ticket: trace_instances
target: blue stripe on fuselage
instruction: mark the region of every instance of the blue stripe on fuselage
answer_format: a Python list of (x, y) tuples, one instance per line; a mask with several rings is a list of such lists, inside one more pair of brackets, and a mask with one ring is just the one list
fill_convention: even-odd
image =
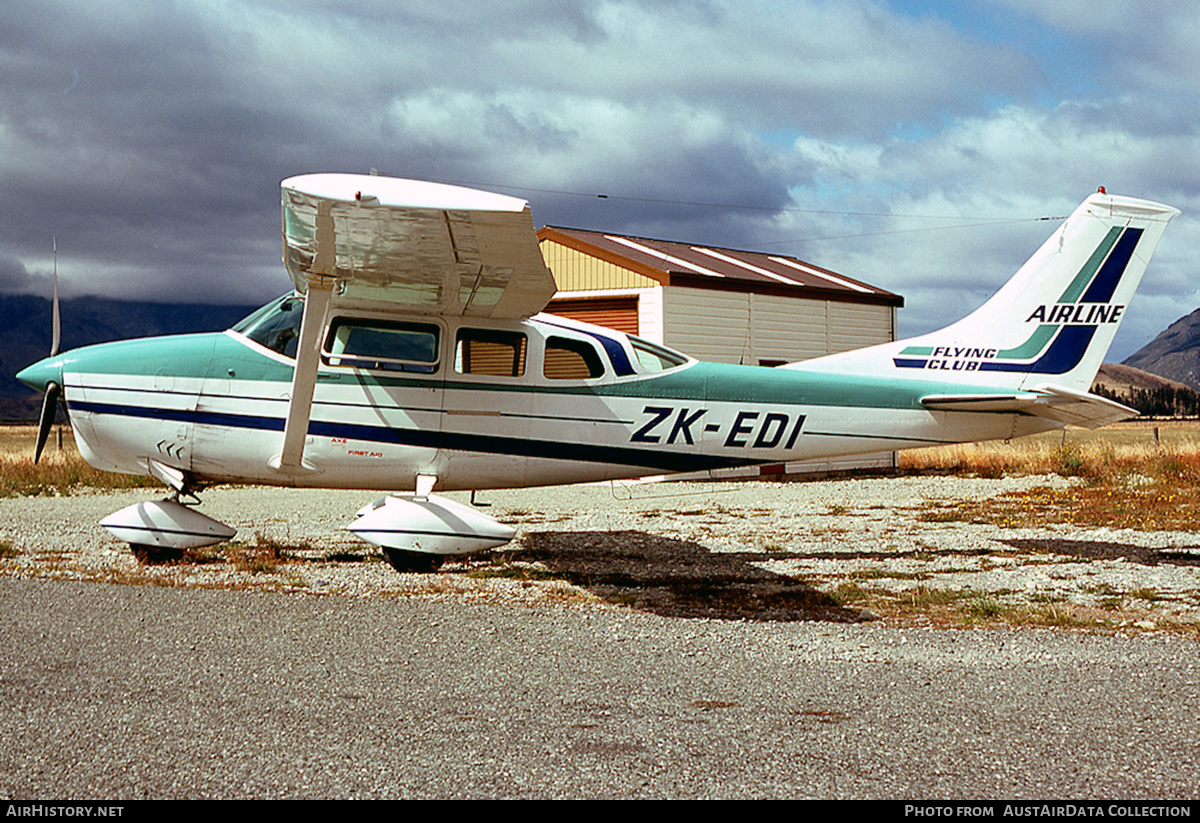
[[(673, 472), (695, 471), (743, 466), (771, 461), (674, 452), (662, 450), (526, 439), (500, 436), (404, 429), (358, 424), (338, 423), (313, 419), (309, 423), (308, 434), (416, 447), (561, 460), (626, 465)], [(165, 409), (119, 404), (73, 401), (68, 404), (72, 411), (146, 419), (156, 419), (205, 425), (282, 432), (285, 426), (282, 418), (191, 410)]]

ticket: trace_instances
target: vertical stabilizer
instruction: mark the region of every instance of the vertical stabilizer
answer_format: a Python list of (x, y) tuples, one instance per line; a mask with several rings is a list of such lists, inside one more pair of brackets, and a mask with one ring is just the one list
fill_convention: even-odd
[(943, 329), (909, 339), (795, 364), (796, 368), (924, 378), (954, 383), (1031, 389), (1046, 383), (1085, 393), (1089, 389), (1167, 223), (1181, 212), (1163, 204), (1106, 194), (1102, 190), (1086, 199), (1046, 242), (991, 299), (967, 317)]

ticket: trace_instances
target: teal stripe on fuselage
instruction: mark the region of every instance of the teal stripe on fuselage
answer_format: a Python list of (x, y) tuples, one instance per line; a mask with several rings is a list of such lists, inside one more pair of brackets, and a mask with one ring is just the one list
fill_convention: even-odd
[[(360, 371), (321, 372), (319, 384), (348, 386), (360, 385), (390, 388), (443, 388), (453, 391), (507, 392), (671, 400), (902, 409), (921, 409), (920, 398), (933, 394), (945, 394), (951, 388), (955, 394), (1008, 394), (1012, 390), (1001, 387), (950, 385), (940, 382), (860, 375), (842, 375), (791, 369), (779, 369), (700, 362), (664, 373), (619, 379), (612, 383), (564, 386), (516, 380), (511, 382), (452, 379), (445, 381), (427, 375), (395, 376)], [(293, 368), (222, 332), (150, 338), (94, 345), (70, 353), (77, 372), (291, 383)]]

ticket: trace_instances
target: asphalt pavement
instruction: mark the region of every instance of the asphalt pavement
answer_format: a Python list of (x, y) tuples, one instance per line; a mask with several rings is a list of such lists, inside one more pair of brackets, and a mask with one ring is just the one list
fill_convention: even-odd
[(1200, 799), (1200, 649), (1193, 634), (1103, 635), (1039, 629), (895, 629), (877, 623), (763, 622), (678, 618), (623, 610), (440, 601), (435, 598), (360, 598), (0, 578), (5, 628), (0, 640), (0, 797), (9, 799), (264, 798), (697, 798)]

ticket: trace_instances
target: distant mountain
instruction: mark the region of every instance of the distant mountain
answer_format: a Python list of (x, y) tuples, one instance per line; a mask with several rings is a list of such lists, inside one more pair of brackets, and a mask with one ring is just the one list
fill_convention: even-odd
[[(62, 300), (60, 308), (62, 323), (62, 350), (113, 340), (165, 334), (223, 330), (250, 313), (257, 306), (205, 305), (187, 305), (121, 301), (95, 297)], [(51, 302), (44, 298), (22, 295), (0, 295), (0, 421), (36, 421), (42, 396), (15, 380), (15, 373), (49, 354), (51, 330)]]
[(1200, 308), (1169, 326), (1147, 345), (1122, 362), (1126, 365), (1131, 366), (1178, 381), (1196, 390), (1200, 390)]
[(1163, 418), (1194, 418), (1200, 415), (1200, 394), (1187, 385), (1125, 365), (1103, 364), (1092, 386), (1092, 392), (1102, 397), (1114, 400), (1139, 411), (1142, 415)]
[(1103, 363), (1093, 383), (1092, 391), (1094, 392), (1099, 388), (1118, 394), (1128, 394), (1137, 389), (1152, 391), (1165, 388), (1174, 389), (1186, 388), (1186, 384), (1163, 377), (1128, 365)]

